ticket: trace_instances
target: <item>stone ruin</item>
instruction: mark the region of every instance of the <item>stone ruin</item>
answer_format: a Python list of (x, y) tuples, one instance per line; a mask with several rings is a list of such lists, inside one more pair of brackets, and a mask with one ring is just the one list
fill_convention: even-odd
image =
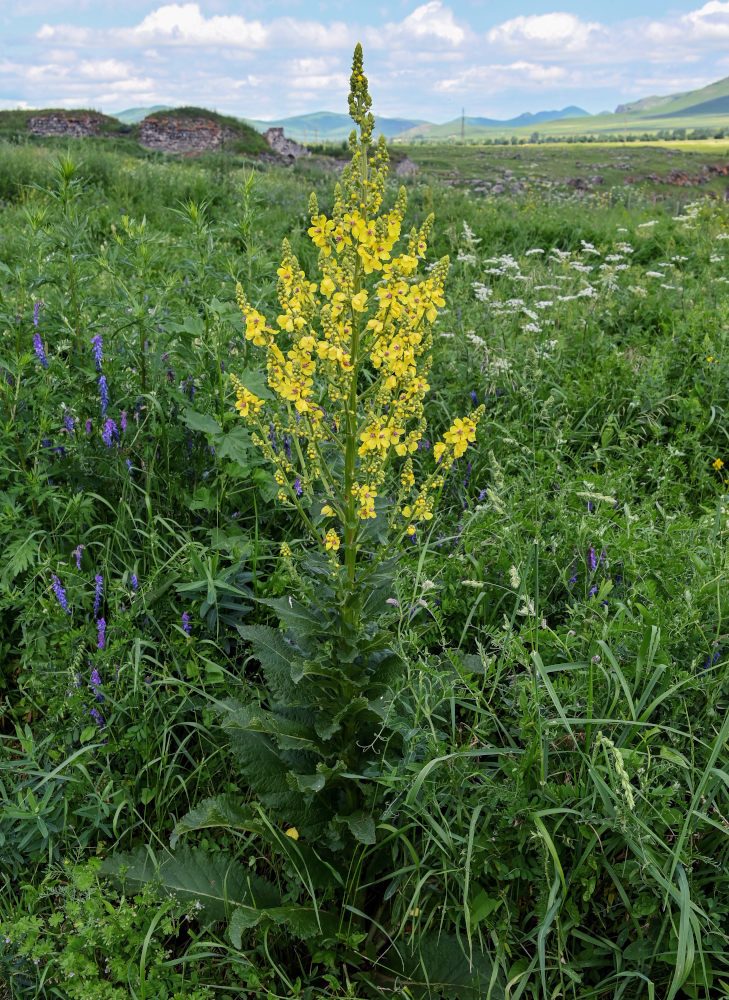
[(263, 137), (274, 152), (280, 155), (295, 159), (305, 156), (311, 155), (309, 150), (305, 147), (285, 137), (283, 127), (272, 127), (263, 133)]
[(81, 137), (99, 134), (102, 120), (101, 116), (87, 113), (77, 114), (67, 114), (63, 112), (53, 112), (34, 116), (28, 119), (27, 127), (32, 134), (43, 136), (50, 136)]
[(201, 152), (218, 148), (221, 144), (238, 139), (239, 135), (234, 130), (219, 124), (212, 119), (200, 118), (179, 118), (163, 116), (148, 116), (139, 124), (139, 143), (146, 148), (178, 153)]

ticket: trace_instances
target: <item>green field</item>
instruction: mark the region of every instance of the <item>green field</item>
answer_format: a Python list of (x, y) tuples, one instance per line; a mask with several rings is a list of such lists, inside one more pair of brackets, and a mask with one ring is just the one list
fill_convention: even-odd
[[(729, 994), (729, 555), (729, 207), (724, 196), (728, 144), (405, 147), (420, 171), (405, 181), (406, 209), (395, 176), (364, 188), (361, 159), (344, 179), (320, 156), (281, 167), (225, 152), (184, 159), (146, 153), (124, 136), (73, 141), (0, 139), (0, 727), (0, 996), (69, 1000), (416, 997), (719, 1000)], [(386, 217), (369, 228), (352, 208), (381, 194)]]

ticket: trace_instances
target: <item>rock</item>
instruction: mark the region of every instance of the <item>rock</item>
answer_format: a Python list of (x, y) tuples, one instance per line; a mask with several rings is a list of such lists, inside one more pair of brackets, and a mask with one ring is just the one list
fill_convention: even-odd
[(263, 137), (271, 148), (280, 155), (289, 157), (293, 159), (311, 155), (309, 150), (290, 139), (286, 138), (282, 127), (272, 127), (263, 133)]
[(406, 156), (396, 164), (394, 168), (394, 172), (397, 176), (404, 177), (408, 177), (413, 176), (419, 172), (419, 167), (408, 157)]
[(86, 113), (76, 115), (72, 113), (52, 112), (28, 118), (28, 130), (35, 135), (49, 136), (58, 135), (73, 137), (80, 137), (99, 134), (102, 119), (100, 116)]
[(139, 126), (139, 143), (146, 148), (178, 153), (200, 152), (218, 148), (221, 144), (238, 138), (235, 131), (220, 125), (212, 119), (200, 118), (178, 118), (160, 115), (144, 118)]

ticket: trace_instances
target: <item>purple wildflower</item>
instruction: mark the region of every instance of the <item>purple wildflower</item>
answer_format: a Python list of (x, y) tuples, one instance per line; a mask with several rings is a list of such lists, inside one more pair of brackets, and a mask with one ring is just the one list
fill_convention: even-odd
[(295, 480), (294, 487), (297, 496), (301, 496), (303, 491), (301, 484), (300, 476), (297, 476)]
[(183, 631), (187, 634), (191, 634), (191, 629), (190, 616), (187, 612), (183, 612), (181, 617), (182, 623), (182, 627)]
[(463, 481), (463, 485), (464, 489), (467, 489), (470, 481), (471, 471), (472, 466), (470, 460), (467, 464), (466, 473)]
[(122, 433), (126, 431), (127, 427), (127, 412), (122, 409), (120, 417), (120, 426)]
[(470, 393), (471, 398), (474, 405), (477, 405), (478, 401), (478, 396), (475, 390), (473, 388)]
[(100, 676), (97, 669), (95, 667), (91, 674), (90, 683), (95, 689), (95, 697), (98, 702), (104, 702), (104, 697), (100, 689), (102, 684)]
[(482, 489), (484, 490), (481, 490), (478, 496), (478, 502), (482, 501), (486, 498), (487, 494), (487, 489)]
[(71, 610), (68, 605), (66, 594), (65, 590), (61, 584), (59, 579), (54, 573), (52, 576), (52, 587), (55, 595), (61, 607), (66, 613), (70, 614)]
[(589, 598), (590, 598), (594, 597), (597, 593), (598, 589), (597, 585), (594, 585), (590, 587), (588, 594)]
[(133, 466), (132, 462), (128, 457), (126, 460), (126, 465), (130, 477), (133, 476)]
[(568, 585), (570, 588), (577, 582), (576, 567), (576, 560), (573, 560), (571, 567), (571, 571)]
[(90, 714), (99, 729), (103, 729), (105, 727), (105, 723), (103, 717), (99, 711), (95, 706), (90, 709)]
[(588, 511), (589, 512), (593, 512), (594, 508), (594, 506), (593, 502), (588, 500), (587, 502), (586, 500), (586, 507)]
[(92, 428), (92, 422), (90, 418), (87, 418), (85, 422), (85, 428), (87, 437), (88, 436), (90, 436)]
[(605, 564), (607, 558), (607, 554), (604, 548), (601, 552), (599, 559), (600, 564), (603, 565)]
[(74, 431), (74, 427), (75, 419), (71, 412), (67, 408), (64, 412), (63, 421), (66, 429), (73, 437)]
[(91, 342), (93, 349), (93, 353), (97, 372), (101, 372), (101, 366), (103, 359), (103, 339), (101, 334), (98, 334), (92, 338)]
[(33, 322), (35, 327), (38, 328), (39, 322), (39, 315), (40, 309), (44, 306), (44, 302), (41, 300), (37, 300), (34, 305), (33, 316)]
[(104, 618), (99, 618), (97, 621), (97, 648), (102, 650), (105, 649), (105, 637), (106, 623)]
[(81, 553), (85, 547), (83, 544), (79, 544), (72, 554), (75, 556), (77, 569), (79, 572), (81, 569)]
[(102, 418), (106, 418), (107, 409), (109, 402), (109, 396), (106, 378), (102, 373), (98, 380), (101, 404)]
[(96, 617), (103, 597), (103, 577), (98, 573), (95, 577), (95, 596), (93, 610), (94, 617)]
[(288, 435), (284, 434), (283, 437), (283, 445), (285, 453), (290, 462), (292, 459), (292, 453), (291, 440)]
[(34, 351), (41, 364), (45, 368), (49, 368), (49, 363), (46, 356), (44, 346), (40, 335), (37, 331), (33, 337)]
[(110, 448), (112, 444), (112, 440), (119, 437), (116, 424), (113, 419), (110, 418), (106, 420), (102, 433), (102, 437), (107, 447)]
[(588, 553), (588, 564), (590, 572), (594, 572), (597, 567), (597, 559), (594, 547), (590, 546)]
[(275, 427), (272, 422), (269, 427), (269, 433), (268, 438), (273, 448), (274, 452), (277, 452), (276, 434)]
[(138, 579), (136, 573), (132, 573), (131, 578), (131, 583), (132, 589), (136, 592), (138, 588)]

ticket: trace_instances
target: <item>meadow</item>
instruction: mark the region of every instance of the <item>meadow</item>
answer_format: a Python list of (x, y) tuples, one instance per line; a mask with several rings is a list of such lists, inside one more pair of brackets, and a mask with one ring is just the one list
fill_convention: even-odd
[[(729, 555), (729, 272), (729, 205), (701, 186), (624, 185), (615, 169), (595, 191), (566, 188), (563, 171), (499, 196), (452, 179), (502, 169), (510, 149), (411, 150), (422, 170), (405, 181), (407, 209), (392, 175), (381, 185), (388, 240), (403, 209), (399, 296), (428, 295), (411, 367), (419, 373), (404, 452), (340, 446), (375, 419), (392, 430), (403, 373), (386, 385), (387, 360), (349, 376), (351, 356), (319, 354), (326, 434), (302, 394), (283, 396), (255, 316), (267, 317), (294, 365), (332, 323), (328, 274), (363, 345), (386, 274), (383, 253), (368, 273), (336, 274), (326, 221), (343, 217), (333, 189), (340, 175), (316, 159), (281, 168), (226, 154), (176, 161), (88, 141), (4, 146), (0, 160), (0, 535), (0, 996), (66, 1000), (403, 997), (720, 999), (729, 996)], [(647, 154), (590, 147), (576, 151), (583, 161)], [(541, 148), (524, 152), (518, 171), (532, 181)], [(355, 399), (365, 424), (345, 426)], [(368, 496), (357, 468), (378, 480)]]

